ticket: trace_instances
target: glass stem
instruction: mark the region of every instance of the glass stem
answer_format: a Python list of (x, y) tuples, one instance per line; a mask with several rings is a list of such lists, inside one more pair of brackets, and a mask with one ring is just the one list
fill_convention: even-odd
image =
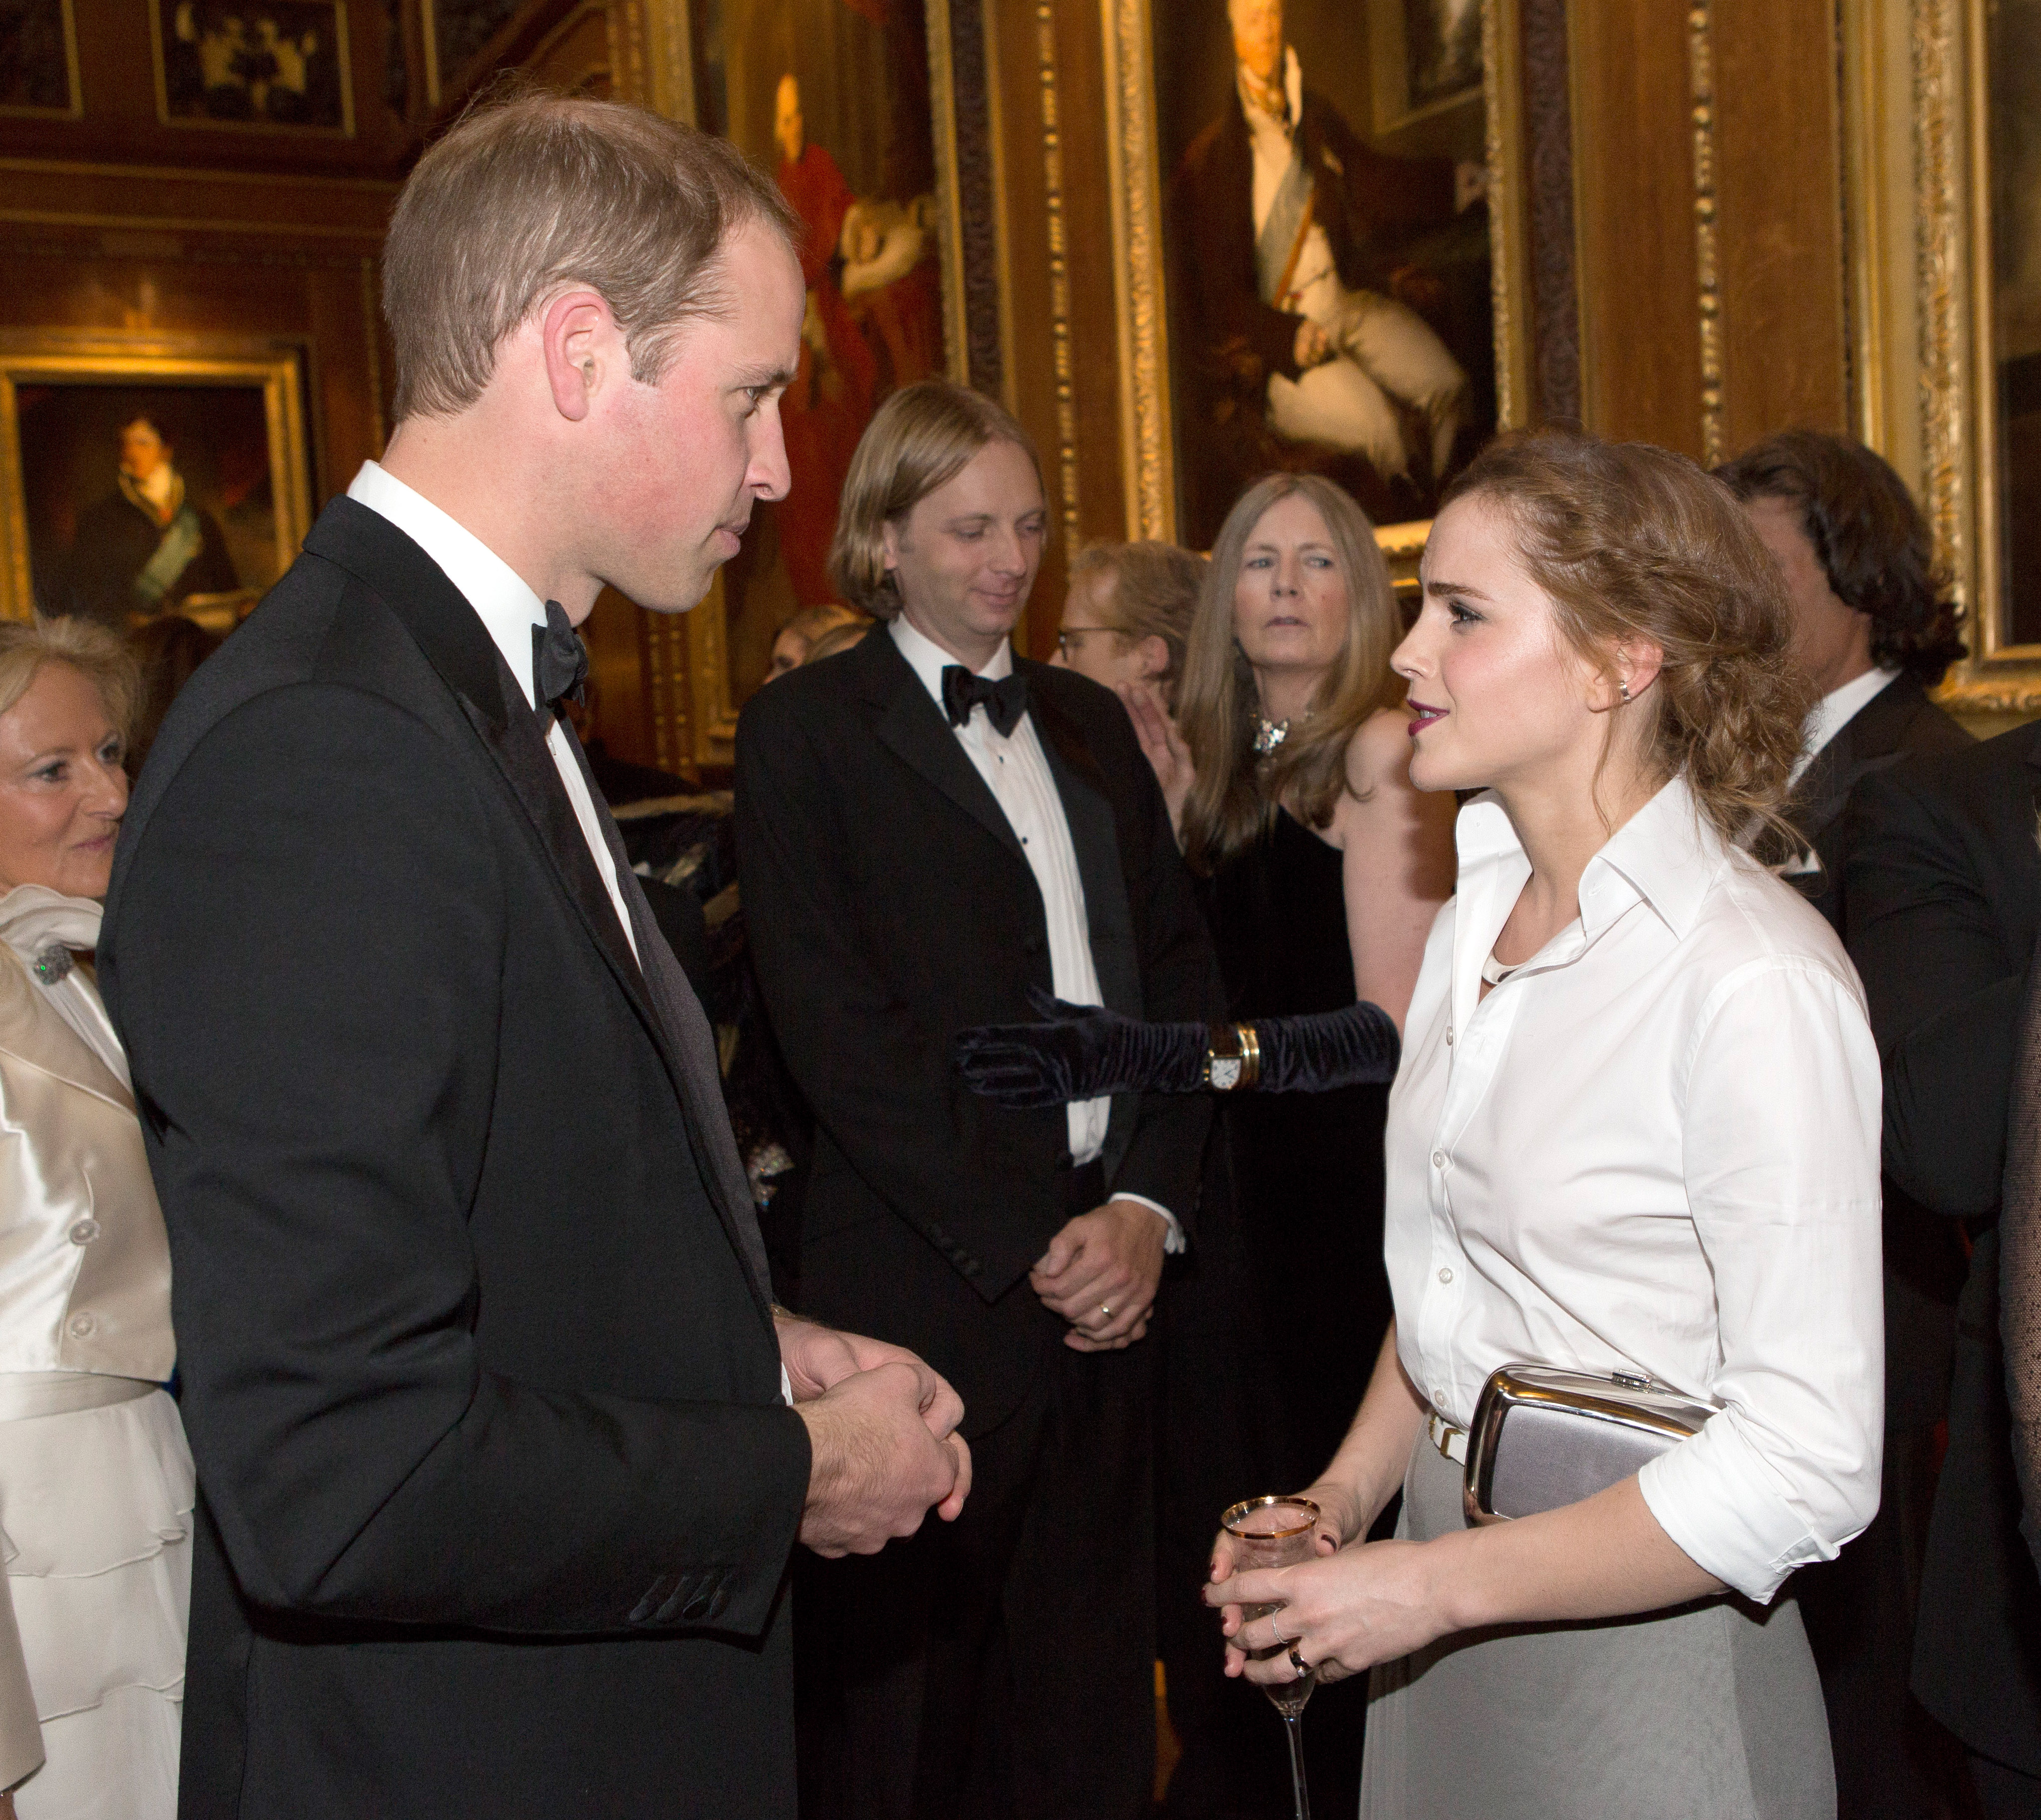
[(1295, 1820), (1311, 1820), (1301, 1732), (1302, 1713), (1284, 1715), (1293, 1786)]

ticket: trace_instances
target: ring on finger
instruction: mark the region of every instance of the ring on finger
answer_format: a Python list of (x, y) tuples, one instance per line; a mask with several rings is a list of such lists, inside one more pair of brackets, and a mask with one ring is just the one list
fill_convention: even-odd
[(1301, 1658), (1297, 1644), (1293, 1643), (1288, 1646), (1288, 1653), (1289, 1662), (1300, 1680), (1310, 1673), (1311, 1670)]
[(1285, 1646), (1289, 1641), (1282, 1634), (1280, 1627), (1281, 1612), (1280, 1607), (1278, 1611), (1271, 1616), (1272, 1633), (1274, 1643), (1279, 1647)]

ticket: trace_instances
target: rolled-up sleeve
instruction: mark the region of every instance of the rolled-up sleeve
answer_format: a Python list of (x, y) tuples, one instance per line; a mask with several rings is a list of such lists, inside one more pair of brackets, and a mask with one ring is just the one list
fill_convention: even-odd
[(1881, 1082), (1878, 1055), (1856, 985), (1806, 956), (1784, 955), (1751, 963), (1721, 982), (1698, 1022), (1686, 1082), (1684, 1180), (1696, 1234), (1715, 1280), (1721, 1357), (1710, 1391), (1721, 1409), (1698, 1435), (1648, 1464), (1639, 1477), (1646, 1503), (1673, 1540), (1699, 1565), (1752, 1599), (1768, 1602), (1795, 1567), (1833, 1555), (1868, 1524), (1879, 1506), (1883, 1405), (1879, 1158)]

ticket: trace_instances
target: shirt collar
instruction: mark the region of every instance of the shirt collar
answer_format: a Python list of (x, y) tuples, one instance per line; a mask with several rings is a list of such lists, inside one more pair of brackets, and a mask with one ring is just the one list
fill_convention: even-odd
[[(942, 673), (946, 667), (961, 666), (959, 659), (917, 630), (901, 613), (892, 620), (887, 629), (901, 653), (940, 708), (943, 704)], [(1010, 643), (1003, 642), (988, 663), (977, 674), (993, 681), (1001, 680), (1013, 672), (1013, 661)]]
[[(1726, 857), (1725, 844), (1700, 808), (1683, 777), (1676, 777), (1661, 788), (1594, 856), (1584, 871), (1579, 891), (1582, 936), (1591, 943), (1638, 900), (1648, 903), (1677, 939), (1684, 937)], [(1489, 792), (1466, 805), (1456, 822), (1456, 839), (1463, 876), (1510, 865), (1528, 872), (1528, 857), (1499, 800)]]
[(1818, 754), (1854, 717), (1902, 673), (1897, 668), (1874, 668), (1824, 696), (1810, 712), (1805, 726), (1803, 751), (1791, 773), (1791, 781), (1796, 784)]
[[(1270, 123), (1280, 128), (1287, 135), (1294, 132), (1301, 121), (1302, 89), (1300, 63), (1293, 47), (1285, 46), (1282, 86), (1288, 105), (1288, 120)], [(1257, 86), (1253, 84), (1244, 64), (1236, 63), (1236, 90), (1251, 124), (1257, 114), (1264, 120), (1272, 120), (1255, 99)]]
[(544, 604), (532, 589), (498, 556), (454, 518), (372, 460), (364, 462), (347, 491), (349, 498), (378, 513), (412, 539), (443, 571), (480, 617), (528, 703), (536, 707), (532, 627), (546, 624)]

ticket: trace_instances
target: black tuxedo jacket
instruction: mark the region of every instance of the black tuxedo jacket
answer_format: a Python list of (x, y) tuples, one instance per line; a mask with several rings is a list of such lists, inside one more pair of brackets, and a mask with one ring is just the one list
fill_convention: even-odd
[[(1016, 1406), (1064, 1330), (1026, 1284), (1027, 1271), (1065, 1221), (1055, 1173), (1069, 1148), (1064, 1109), (1008, 1111), (970, 1093), (951, 1066), (951, 1040), (964, 1026), (1033, 1020), (1025, 990), (1051, 986), (1045, 908), (1018, 838), (929, 693), (883, 628), (842, 655), (799, 670), (758, 692), (739, 719), (735, 803), (742, 881), (757, 972), (786, 1059), (818, 1122), (802, 1234), (803, 1311), (830, 1319), (868, 1318), (944, 1372), (965, 1399), (967, 1433), (983, 1433)], [(1033, 722), (1050, 760), (1082, 878), (1093, 952), (1105, 1004), (1131, 1017), (1204, 1020), (1224, 1015), (1215, 962), (1155, 782), (1117, 698), (1072, 673), (1022, 660)], [(1112, 1190), (1144, 1195), (1170, 1208), (1192, 1231), (1210, 1108), (1204, 1097), (1126, 1097), (1115, 1101), (1103, 1162)]]
[(345, 499), (326, 510), (291, 571), (175, 704), (138, 787), (121, 836), (101, 952), (107, 999), (127, 1047), (171, 1243), (183, 1403), (202, 1496), (182, 1757), (185, 1820), (244, 1815), (792, 1815), (791, 1674), (780, 1589), (807, 1488), (806, 1428), (779, 1400), (779, 1362), (748, 1200), (723, 1115), (706, 1030), (677, 1029), (654, 1009), (531, 713), (477, 616), (433, 563), (379, 515)]
[(2019, 1509), (1997, 1314), (1997, 1210), (2020, 1004), (2041, 927), (2041, 853), (2035, 842), (2041, 799), (2041, 722), (1976, 746), (1910, 761), (1865, 779), (1852, 800), (1847, 879), (1850, 951), (1863, 979), (1883, 1061), (1885, 1168), (1906, 1194), (1940, 1215), (1967, 1217), (1980, 1226), (1958, 1313), (1947, 1454), (1936, 1496), (1916, 1631), (1913, 1687), (1928, 1709), (1975, 1749), (2032, 1774), (2041, 1774), (2041, 1585), (2017, 1530)]
[(1787, 875), (1846, 940), (1845, 882), (1853, 823), (1845, 813), (1853, 792), (1864, 778), (1909, 757), (1965, 749), (1974, 743), (1970, 735), (1929, 698), (1917, 677), (1903, 673), (1880, 691), (1823, 746), (1798, 781), (1787, 812), (1816, 861), (1812, 870)]
[[(1260, 377), (1275, 372), (1299, 377), (1294, 345), (1301, 317), (1262, 302), (1259, 295), (1253, 208), (1253, 151), (1242, 107), (1236, 95), (1223, 113), (1193, 140), (1173, 186), (1172, 206), (1180, 225), (1178, 244), (1199, 250), (1188, 272), (1207, 357), (1232, 370), (1244, 353), (1257, 361)], [(1349, 289), (1386, 290), (1402, 248), (1418, 232), (1452, 219), (1454, 175), (1449, 158), (1402, 158), (1375, 151), (1356, 137), (1333, 105), (1308, 88), (1304, 91), (1297, 135), (1314, 182), (1313, 220), (1324, 230), (1341, 280)]]

